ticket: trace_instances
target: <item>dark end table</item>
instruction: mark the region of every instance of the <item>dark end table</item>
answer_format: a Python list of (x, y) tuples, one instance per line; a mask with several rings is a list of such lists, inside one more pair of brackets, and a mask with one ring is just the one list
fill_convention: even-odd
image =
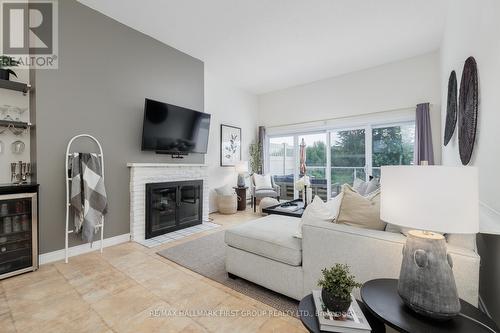
[[(327, 332), (319, 330), (319, 324), (316, 312), (316, 308), (314, 303), (313, 296), (310, 294), (302, 299), (299, 304), (298, 311), (299, 309), (299, 317), (304, 326), (309, 332), (314, 333), (318, 333)], [(385, 332), (385, 328), (384, 324), (379, 321), (367, 310), (365, 306), (362, 302), (358, 300), (357, 302), (370, 325), (373, 333), (381, 333)]]
[(235, 190), (238, 198), (237, 205), (237, 209), (238, 211), (242, 211), (246, 210), (246, 206), (247, 202), (246, 196), (248, 187), (233, 187)]
[(289, 211), (278, 208), (281, 206), (286, 203), (280, 203), (280, 204), (262, 209), (262, 213), (269, 214), (283, 215), (285, 216), (296, 217), (301, 218), (304, 211), (304, 205), (302, 199), (294, 199), (296, 200), (288, 201), (288, 202), (296, 204), (298, 209), (294, 211)]
[[(469, 332), (486, 332), (499, 331), (497, 325), (487, 316), (474, 306), (460, 299), (461, 307), (461, 314), (471, 318), (459, 316), (446, 321), (437, 321), (420, 315), (414, 312), (404, 304), (397, 291), (398, 280), (394, 279), (377, 279), (366, 282), (361, 289), (361, 297), (367, 309), (377, 318), (384, 323), (400, 332), (409, 332), (413, 333), (426, 332)], [(488, 326), (491, 330), (488, 329), (482, 325)]]

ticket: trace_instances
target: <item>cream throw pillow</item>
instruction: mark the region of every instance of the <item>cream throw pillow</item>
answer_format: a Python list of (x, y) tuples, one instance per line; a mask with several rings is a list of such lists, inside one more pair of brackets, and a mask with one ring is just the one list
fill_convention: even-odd
[(254, 174), (253, 177), (254, 177), (255, 189), (258, 190), (271, 190), (273, 189), (270, 175), (264, 175)]
[(325, 203), (319, 196), (315, 196), (314, 199), (306, 208), (299, 223), (297, 232), (294, 236), (297, 238), (302, 238), (302, 227), (304, 223), (313, 224), (318, 221), (330, 222), (334, 222), (338, 215), (339, 211), (340, 204), (342, 199), (342, 194), (339, 194), (338, 196), (329, 201)]
[(386, 224), (380, 218), (380, 190), (375, 191), (370, 196), (365, 197), (356, 192), (350, 185), (343, 185), (343, 197), (338, 218), (336, 223), (344, 224), (361, 228), (379, 230), (383, 231)]

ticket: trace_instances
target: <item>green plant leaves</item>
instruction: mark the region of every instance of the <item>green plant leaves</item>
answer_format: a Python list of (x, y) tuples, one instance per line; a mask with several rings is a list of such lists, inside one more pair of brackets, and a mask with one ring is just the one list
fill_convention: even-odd
[(318, 285), (336, 297), (344, 299), (350, 299), (350, 295), (353, 289), (357, 287), (361, 287), (363, 285), (356, 282), (354, 275), (350, 274), (349, 266), (345, 264), (338, 264), (338, 263), (329, 269), (325, 268), (322, 271), (323, 277), (318, 281)]

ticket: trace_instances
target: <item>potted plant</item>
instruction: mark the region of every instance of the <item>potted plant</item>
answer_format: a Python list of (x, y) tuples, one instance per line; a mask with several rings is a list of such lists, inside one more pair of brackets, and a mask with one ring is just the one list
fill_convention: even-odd
[(261, 174), (262, 172), (262, 150), (259, 144), (257, 143), (253, 143), (249, 145), (250, 164), (250, 168), (252, 173)]
[(9, 80), (11, 74), (15, 76), (17, 79), (17, 74), (12, 70), (7, 67), (16, 67), (19, 65), (19, 61), (15, 60), (11, 57), (6, 56), (2, 55), (1, 57), (0, 55), (0, 79), (7, 80)]
[(322, 272), (323, 277), (319, 280), (318, 285), (322, 287), (321, 295), (323, 302), (327, 309), (333, 312), (345, 312), (349, 309), (351, 302), (351, 292), (356, 287), (360, 287), (363, 285), (355, 281), (355, 277), (350, 273), (348, 264), (338, 264), (338, 263), (329, 269), (323, 269)]

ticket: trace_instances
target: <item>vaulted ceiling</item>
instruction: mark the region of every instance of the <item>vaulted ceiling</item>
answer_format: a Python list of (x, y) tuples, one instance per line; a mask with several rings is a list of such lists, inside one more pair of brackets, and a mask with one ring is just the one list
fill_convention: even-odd
[(215, 72), (239, 87), (256, 94), (277, 90), (408, 58), (438, 50), (444, 29), (446, 9), (446, 0), (128, 0), (79, 0), (84, 4), (116, 20), (186, 53), (204, 61), (208, 70)]

